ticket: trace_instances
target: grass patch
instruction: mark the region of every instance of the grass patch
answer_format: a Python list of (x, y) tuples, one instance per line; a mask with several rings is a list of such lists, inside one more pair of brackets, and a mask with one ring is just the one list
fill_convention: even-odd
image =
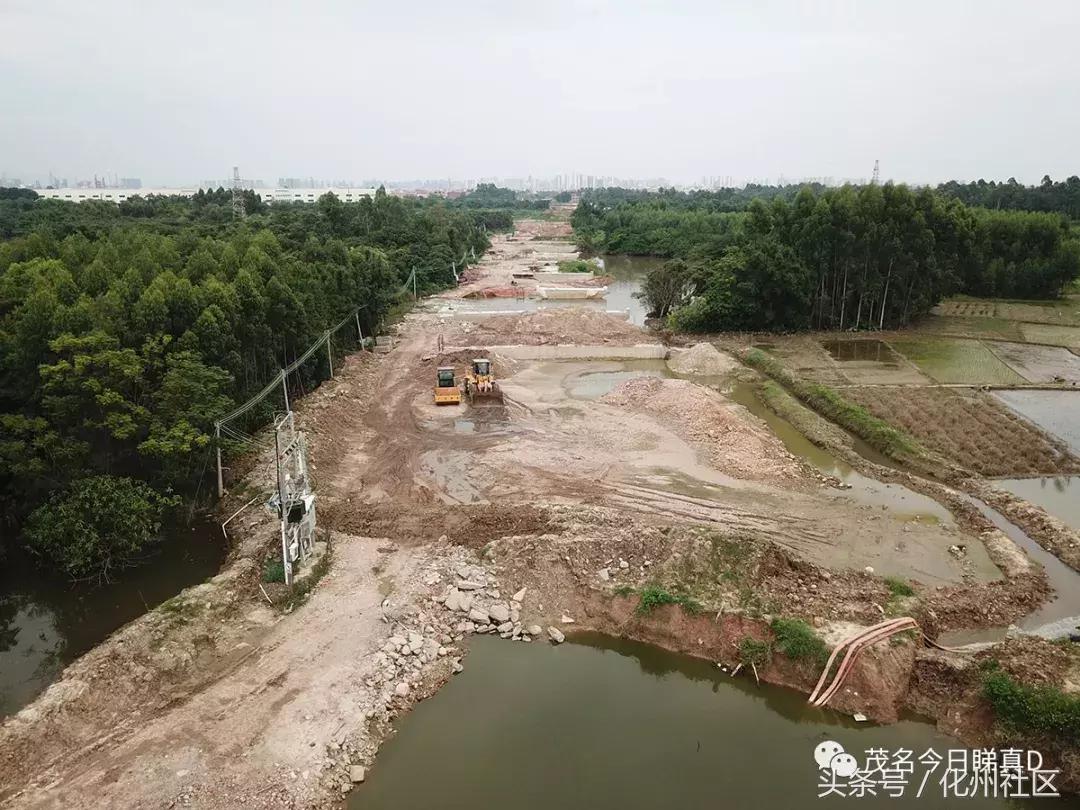
[(613, 593), (617, 596), (626, 597), (634, 593), (634, 587), (624, 584), (614, 588)]
[(758, 666), (767, 664), (771, 658), (773, 647), (769, 642), (759, 640), (749, 637), (745, 637), (739, 643), (738, 648), (741, 664)]
[(880, 452), (899, 459), (926, 454), (910, 436), (871, 414), (867, 409), (846, 399), (834, 389), (819, 383), (810, 383), (792, 374), (778, 361), (760, 349), (753, 348), (743, 358), (747, 364), (771, 377), (786, 388), (799, 399), (823, 416), (838, 424), (863, 439)]
[(596, 265), (589, 261), (580, 259), (564, 260), (558, 262), (558, 272), (563, 273), (585, 273), (592, 272), (596, 269)]
[(1039, 732), (1049, 734), (1071, 743), (1080, 743), (1080, 696), (1067, 694), (1060, 689), (1048, 686), (1033, 687), (1018, 683), (994, 662), (988, 662), (984, 667), (983, 694), (991, 705), (998, 720), (1011, 730)]
[(901, 579), (894, 577), (886, 577), (884, 581), (892, 597), (896, 597), (900, 598), (914, 596), (916, 592), (909, 583)]
[(284, 566), (281, 560), (273, 558), (268, 558), (264, 562), (262, 578), (263, 583), (285, 583), (285, 575)]
[(687, 613), (699, 613), (703, 607), (694, 599), (683, 594), (674, 593), (659, 585), (649, 585), (642, 590), (635, 613), (642, 616), (650, 614), (655, 608), (665, 605), (680, 605)]
[(798, 661), (811, 661), (823, 666), (829, 658), (829, 650), (825, 643), (815, 631), (803, 620), (788, 618), (774, 618), (770, 626), (776, 638), (775, 647), (778, 651), (790, 659)]

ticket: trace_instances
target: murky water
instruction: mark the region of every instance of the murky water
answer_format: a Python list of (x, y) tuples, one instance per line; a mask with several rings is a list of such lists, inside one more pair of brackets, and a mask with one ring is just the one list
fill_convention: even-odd
[[(562, 645), (512, 643), (487, 637), (473, 638), (463, 673), (399, 721), (399, 733), (384, 745), (365, 783), (356, 787), (348, 801), (349, 810), (514, 808), (518, 810), (655, 810), (659, 808), (800, 808), (848, 801), (848, 806), (934, 808), (958, 806), (978, 808), (1018, 806), (1001, 799), (944, 799), (938, 781), (929, 779), (921, 799), (914, 796), (922, 780), (921, 765), (902, 799), (878, 795), (842, 800), (821, 798), (813, 749), (824, 740), (836, 741), (863, 763), (869, 748), (911, 749), (915, 760), (931, 748), (943, 757), (960, 743), (911, 718), (886, 727), (855, 723), (847, 716), (807, 706), (804, 695), (726, 675), (709, 662), (669, 653), (654, 647), (590, 634)], [(1054, 807), (1076, 806), (1060, 799)]]
[(648, 360), (600, 361), (595, 363), (575, 364), (578, 369), (565, 377), (562, 384), (569, 396), (576, 399), (593, 400), (598, 399), (611, 391), (625, 381), (645, 377), (659, 377), (664, 378), (672, 376), (665, 361), (661, 359)]
[(1080, 391), (1021, 390), (995, 391), (995, 395), (1023, 416), (1066, 442), (1074, 453), (1080, 454)]
[(118, 582), (100, 587), (76, 586), (47, 577), (27, 559), (14, 553), (0, 570), (0, 717), (16, 712), (52, 683), (67, 664), (99, 643), (118, 628), (191, 585), (204, 581), (217, 573), (228, 549), (218, 523), (201, 523), (191, 527), (177, 527), (166, 538), (156, 555), (142, 567), (120, 572)]
[(1006, 479), (995, 481), (995, 485), (1044, 508), (1047, 512), (1075, 530), (1080, 531), (1080, 475), (1016, 479)]
[[(1054, 596), (1037, 609), (1020, 620), (1017, 625), (1024, 630), (1034, 630), (1068, 617), (1080, 616), (1080, 575), (1054, 555), (1044, 549), (1021, 529), (1000, 513), (979, 499), (961, 493), (959, 494), (979, 510), (982, 514), (1026, 552), (1030, 558), (1045, 569), (1049, 585), (1054, 589)], [(1001, 627), (982, 630), (963, 630), (945, 634), (939, 640), (942, 644), (954, 646), (977, 642), (996, 641), (1005, 637), (1008, 628)]]
[(822, 343), (823, 348), (836, 360), (843, 362), (866, 361), (880, 362), (885, 364), (898, 365), (902, 360), (887, 344), (880, 340), (866, 339), (854, 339), (850, 340), (829, 340)]
[[(837, 478), (851, 488), (843, 492), (852, 499), (862, 503), (887, 506), (896, 515), (951, 525), (954, 521), (951, 513), (934, 499), (898, 484), (887, 483), (865, 476), (826, 450), (814, 444), (791, 424), (767, 407), (757, 396), (753, 384), (737, 383), (724, 391), (730, 398), (742, 405), (764, 421), (781, 441), (789, 452), (805, 460), (822, 472)], [(880, 453), (860, 440), (855, 438), (855, 450), (869, 459), (879, 463)]]

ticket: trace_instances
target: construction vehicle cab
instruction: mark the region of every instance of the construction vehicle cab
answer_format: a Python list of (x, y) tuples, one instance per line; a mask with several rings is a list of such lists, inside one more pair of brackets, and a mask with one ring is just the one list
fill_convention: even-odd
[(437, 372), (437, 379), (434, 391), (434, 401), (436, 405), (449, 404), (459, 404), (461, 400), (461, 392), (455, 377), (455, 368), (451, 367), (438, 367)]
[(472, 362), (471, 370), (466, 377), (465, 388), (471, 402), (478, 398), (488, 398), (502, 400), (502, 393), (494, 378), (491, 362), (488, 358), (475, 358)]

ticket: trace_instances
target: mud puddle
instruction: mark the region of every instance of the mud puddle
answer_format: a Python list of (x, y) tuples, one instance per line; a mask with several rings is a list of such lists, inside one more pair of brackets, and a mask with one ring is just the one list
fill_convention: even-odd
[[(838, 458), (809, 440), (790, 423), (772, 411), (758, 398), (752, 385), (744, 383), (737, 383), (723, 392), (733, 400), (741, 404), (766, 423), (790, 453), (808, 462), (822, 473), (835, 477), (850, 488), (842, 491), (844, 495), (858, 502), (875, 506), (885, 506), (897, 517), (952, 525), (954, 520), (950, 512), (934, 499), (898, 484), (886, 483), (863, 475)], [(856, 451), (876, 463), (881, 455), (860, 440), (856, 441)]]
[(1073, 529), (1080, 531), (1080, 475), (1066, 476), (1042, 477), (1018, 479), (1003, 479), (993, 482), (998, 487), (1004, 489), (1034, 504), (1038, 505)]
[[(1033, 631), (1071, 617), (1080, 617), (1080, 575), (1042, 547), (1022, 530), (997, 511), (982, 501), (963, 493), (959, 493), (983, 514), (989, 520), (1027, 553), (1030, 558), (1045, 569), (1048, 582), (1054, 590), (1054, 597), (1017, 623), (1022, 630)], [(999, 641), (1006, 636), (1008, 628), (1001, 627), (982, 630), (963, 630), (945, 634), (939, 641), (947, 646), (957, 646), (976, 642)]]
[(563, 378), (562, 385), (568, 396), (574, 399), (595, 400), (614, 390), (617, 386), (626, 381), (643, 377), (657, 377), (666, 378), (672, 376), (665, 361), (661, 359), (610, 362), (604, 361), (585, 364), (573, 364), (582, 366), (581, 370), (575, 370)]
[(884, 341), (869, 339), (854, 339), (852, 340), (830, 340), (822, 342), (822, 346), (832, 358), (840, 362), (861, 362), (868, 361), (886, 364), (888, 366), (898, 367), (903, 359), (889, 346)]
[(24, 707), (59, 676), (65, 666), (109, 636), (112, 632), (188, 587), (217, 574), (228, 550), (219, 525), (208, 522), (170, 530), (159, 549), (142, 567), (121, 571), (115, 583), (99, 587), (77, 586), (45, 576), (29, 559), (14, 552), (10, 554), (0, 572), (0, 718)]
[[(868, 748), (912, 750), (918, 756), (931, 749), (943, 757), (960, 745), (928, 724), (908, 717), (889, 727), (855, 723), (846, 715), (809, 707), (801, 693), (730, 677), (710, 662), (670, 653), (652, 646), (586, 633), (559, 645), (513, 643), (479, 636), (471, 641), (463, 672), (400, 720), (398, 733), (382, 746), (376, 763), (347, 801), (352, 810), (433, 806), (450, 810), (486, 807), (650, 810), (661, 807), (806, 807), (818, 802), (843, 803), (819, 798), (819, 772), (812, 753), (819, 742), (836, 741), (862, 765)], [(955, 807), (956, 798), (945, 799), (937, 778), (929, 778), (922, 796), (916, 797), (922, 773), (918, 770), (900, 799), (881, 792), (852, 800), (859, 806)], [(1001, 799), (966, 798), (963, 805), (980, 808), (1021, 806)]]

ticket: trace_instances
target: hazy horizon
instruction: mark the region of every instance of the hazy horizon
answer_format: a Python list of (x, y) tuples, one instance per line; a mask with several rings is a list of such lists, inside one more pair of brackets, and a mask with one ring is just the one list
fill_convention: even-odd
[(0, 173), (31, 181), (52, 174), (74, 180), (105, 174), (142, 178), (144, 186), (192, 185), (226, 177), (237, 164), (243, 177), (273, 182), (280, 176), (350, 179), (549, 177), (566, 172), (697, 184), (705, 176), (746, 180), (868, 178), (880, 158), (882, 179), (916, 183), (1013, 177), (1027, 184), (1080, 173), (1074, 147), (1080, 139), (1080, 107), (1070, 83), (1079, 70), (1080, 6), (1058, 0), (1025, 7), (1005, 2), (807, 3), (708, 3), (557, 2), (523, 5), (487, 2), (399, 5), (321, 1), (295, 6), (241, 2), (218, 6), (197, 1), (184, 8), (104, 2), (76, 5), (50, 0), (0, 0), (5, 46), (0, 55), (0, 105), (6, 120), (0, 131)]

